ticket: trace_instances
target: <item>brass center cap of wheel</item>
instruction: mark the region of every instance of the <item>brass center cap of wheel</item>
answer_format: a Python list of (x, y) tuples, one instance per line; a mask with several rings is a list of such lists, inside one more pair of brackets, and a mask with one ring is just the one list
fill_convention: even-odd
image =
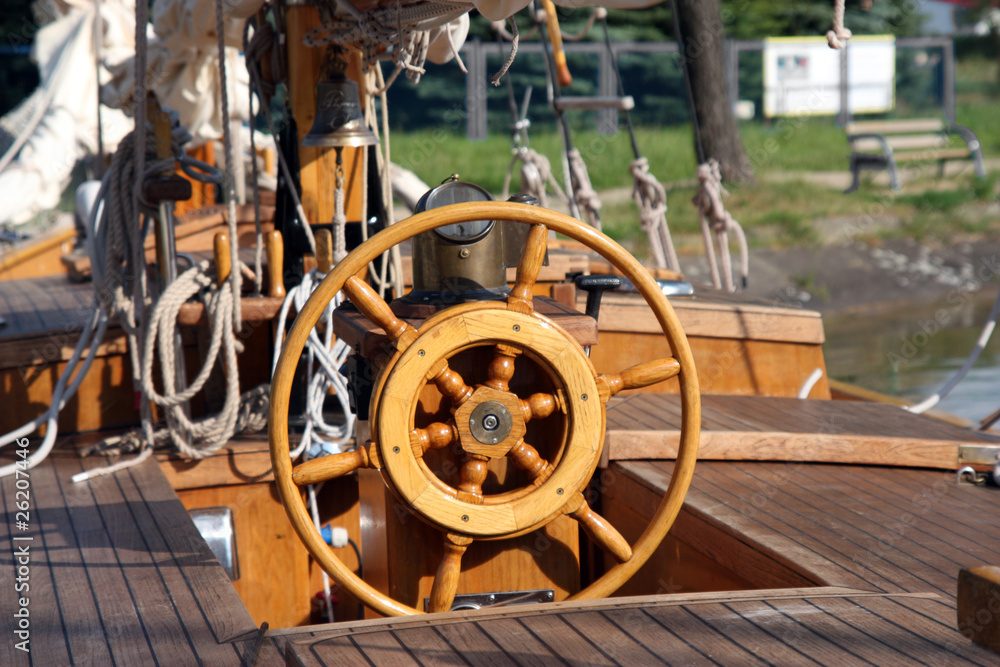
[(494, 445), (507, 438), (510, 433), (512, 425), (512, 418), (509, 410), (501, 403), (497, 401), (487, 401), (480, 404), (473, 409), (469, 419), (469, 428), (474, 438), (483, 444)]
[(463, 450), (468, 453), (493, 458), (504, 457), (525, 433), (525, 426), (520, 399), (512, 393), (499, 391), (485, 386), (478, 386), (472, 395), (455, 413), (455, 420), (459, 430), (460, 439)]

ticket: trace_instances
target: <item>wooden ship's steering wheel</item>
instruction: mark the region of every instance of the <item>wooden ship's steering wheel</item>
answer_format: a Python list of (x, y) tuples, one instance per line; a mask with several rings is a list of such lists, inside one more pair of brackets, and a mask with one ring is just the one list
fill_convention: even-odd
[[(447, 206), (420, 213), (377, 234), (352, 252), (323, 280), (297, 318), (287, 338), (271, 382), (270, 447), (275, 480), (286, 512), (308, 550), (333, 579), (370, 607), (385, 615), (415, 614), (421, 611), (396, 601), (362, 581), (325, 545), (303, 501), (302, 487), (341, 476), (362, 467), (378, 469), (387, 487), (415, 514), (444, 534), (444, 555), (431, 590), (429, 610), (448, 611), (455, 596), (464, 551), (475, 540), (494, 540), (517, 536), (538, 529), (564, 513), (575, 518), (594, 542), (617, 559), (619, 563), (570, 599), (604, 597), (614, 592), (645, 563), (668, 531), (680, 509), (693, 473), (699, 436), (700, 400), (692, 353), (673, 310), (648, 272), (628, 253), (608, 237), (570, 217), (533, 206), (506, 202), (480, 202)], [(309, 333), (331, 300), (342, 289), (363, 315), (384, 330), (395, 351), (375, 380), (370, 411), (372, 439), (350, 452), (313, 459), (294, 467), (289, 456), (288, 421), (289, 398), (296, 367)], [(532, 225), (517, 267), (516, 282), (507, 300), (464, 303), (442, 310), (425, 321), (418, 330), (395, 316), (385, 301), (357, 277), (372, 260), (402, 241), (440, 226), (476, 220), (507, 220)], [(653, 310), (674, 356), (640, 364), (615, 375), (598, 375), (580, 344), (556, 322), (532, 309), (532, 288), (543, 263), (549, 228), (585, 244), (616, 266), (636, 287)], [(683, 413), (679, 453), (669, 488), (651, 522), (632, 547), (613, 526), (589, 508), (583, 493), (600, 460), (604, 440), (606, 403), (621, 390), (646, 386), (675, 376), (679, 379)], [(559, 412), (566, 416), (562, 442), (548, 461), (524, 438), (527, 423)], [(448, 363), (453, 355), (483, 345), (494, 349), (485, 382), (471, 387)], [(529, 483), (494, 495), (482, 492), (489, 460), (504, 457), (526, 473)], [(508, 386), (521, 354), (543, 369), (555, 390), (519, 397)], [(425, 384), (432, 383), (450, 402), (451, 419), (418, 428), (414, 420), (418, 398)], [(458, 488), (441, 481), (422, 460), (425, 452), (448, 447), (464, 455)]]

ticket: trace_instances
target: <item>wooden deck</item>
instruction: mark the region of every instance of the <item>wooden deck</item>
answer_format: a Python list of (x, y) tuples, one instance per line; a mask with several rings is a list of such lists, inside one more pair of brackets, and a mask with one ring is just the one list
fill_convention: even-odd
[[(88, 483), (74, 484), (69, 478), (86, 467), (102, 466), (103, 460), (79, 459), (74, 448), (57, 450), (46, 462), (29, 472), (30, 507), (27, 530), (18, 530), (15, 502), (16, 480), (7, 476), (0, 483), (5, 518), (0, 528), (0, 537), (7, 546), (0, 555), (0, 610), (3, 638), (0, 642), (0, 665), (58, 665), (85, 663), (99, 665), (230, 665), (239, 664), (243, 639), (253, 637), (257, 630), (227, 576), (197, 532), (188, 515), (154, 461)], [(19, 595), (28, 599), (30, 655), (15, 648), (15, 613), (19, 607)], [(28, 589), (15, 594), (15, 550), (28, 546)]]
[(289, 665), (313, 666), (328, 665), (606, 665), (701, 664), (740, 665), (870, 664), (885, 665), (941, 664), (996, 665), (997, 655), (970, 644), (940, 620), (942, 603), (928, 596), (904, 594), (875, 594), (831, 588), (809, 590), (760, 591), (744, 594), (710, 594), (601, 600), (590, 603), (559, 603), (536, 609), (483, 610), (415, 619), (373, 621), (309, 634), (270, 633), (267, 640), (275, 651), (286, 650)]
[[(722, 565), (755, 590), (698, 592), (658, 554), (640, 575), (648, 592), (659, 582), (659, 595), (515, 608), (498, 608), (409, 619), (387, 619), (266, 631), (254, 665), (389, 664), (393, 665), (528, 664), (616, 665), (661, 664), (998, 664), (999, 656), (970, 642), (956, 630), (956, 579), (959, 567), (1000, 562), (1000, 490), (955, 483), (954, 471), (837, 464), (705, 461), (698, 464), (690, 493), (672, 532), (672, 548)], [(0, 614), (6, 639), (0, 643), (0, 664), (239, 664), (253, 653), (259, 632), (221, 567), (214, 560), (155, 461), (77, 486), (69, 480), (76, 471), (103, 464), (62, 449), (30, 473), (31, 508), (28, 531), (17, 530), (14, 479), (0, 481), (5, 520), (0, 532), (11, 547), (0, 554)], [(626, 534), (632, 516), (649, 517), (669, 482), (673, 462), (618, 460), (602, 476), (602, 513)], [(14, 549), (23, 543), (30, 546), (30, 656), (14, 648)], [(724, 401), (706, 396), (706, 426), (751, 418)], [(802, 402), (768, 401), (764, 404), (787, 409)], [(800, 432), (795, 439), (807, 444), (816, 433)], [(825, 406), (809, 403), (802, 410), (821, 410)], [(765, 420), (763, 408), (752, 415)]]

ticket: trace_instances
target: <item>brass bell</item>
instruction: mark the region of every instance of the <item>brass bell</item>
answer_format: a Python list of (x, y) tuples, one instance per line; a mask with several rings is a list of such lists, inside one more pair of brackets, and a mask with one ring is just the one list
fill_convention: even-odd
[(317, 109), (314, 125), (302, 141), (302, 146), (349, 147), (359, 147), (379, 144), (379, 140), (366, 124), (361, 110), (358, 84), (344, 76), (341, 72), (336, 72), (317, 83)]

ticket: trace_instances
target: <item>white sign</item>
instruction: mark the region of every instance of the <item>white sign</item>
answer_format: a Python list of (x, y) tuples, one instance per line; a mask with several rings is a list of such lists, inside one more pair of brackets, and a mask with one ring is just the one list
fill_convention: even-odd
[[(829, 48), (825, 38), (796, 38), (769, 38), (765, 40), (764, 57), (764, 113), (766, 117), (800, 115), (831, 115), (840, 112), (841, 51)], [(895, 37), (888, 36), (855, 36), (849, 41), (847, 50), (848, 92), (848, 107), (851, 114), (884, 112), (894, 108), (895, 72)]]

